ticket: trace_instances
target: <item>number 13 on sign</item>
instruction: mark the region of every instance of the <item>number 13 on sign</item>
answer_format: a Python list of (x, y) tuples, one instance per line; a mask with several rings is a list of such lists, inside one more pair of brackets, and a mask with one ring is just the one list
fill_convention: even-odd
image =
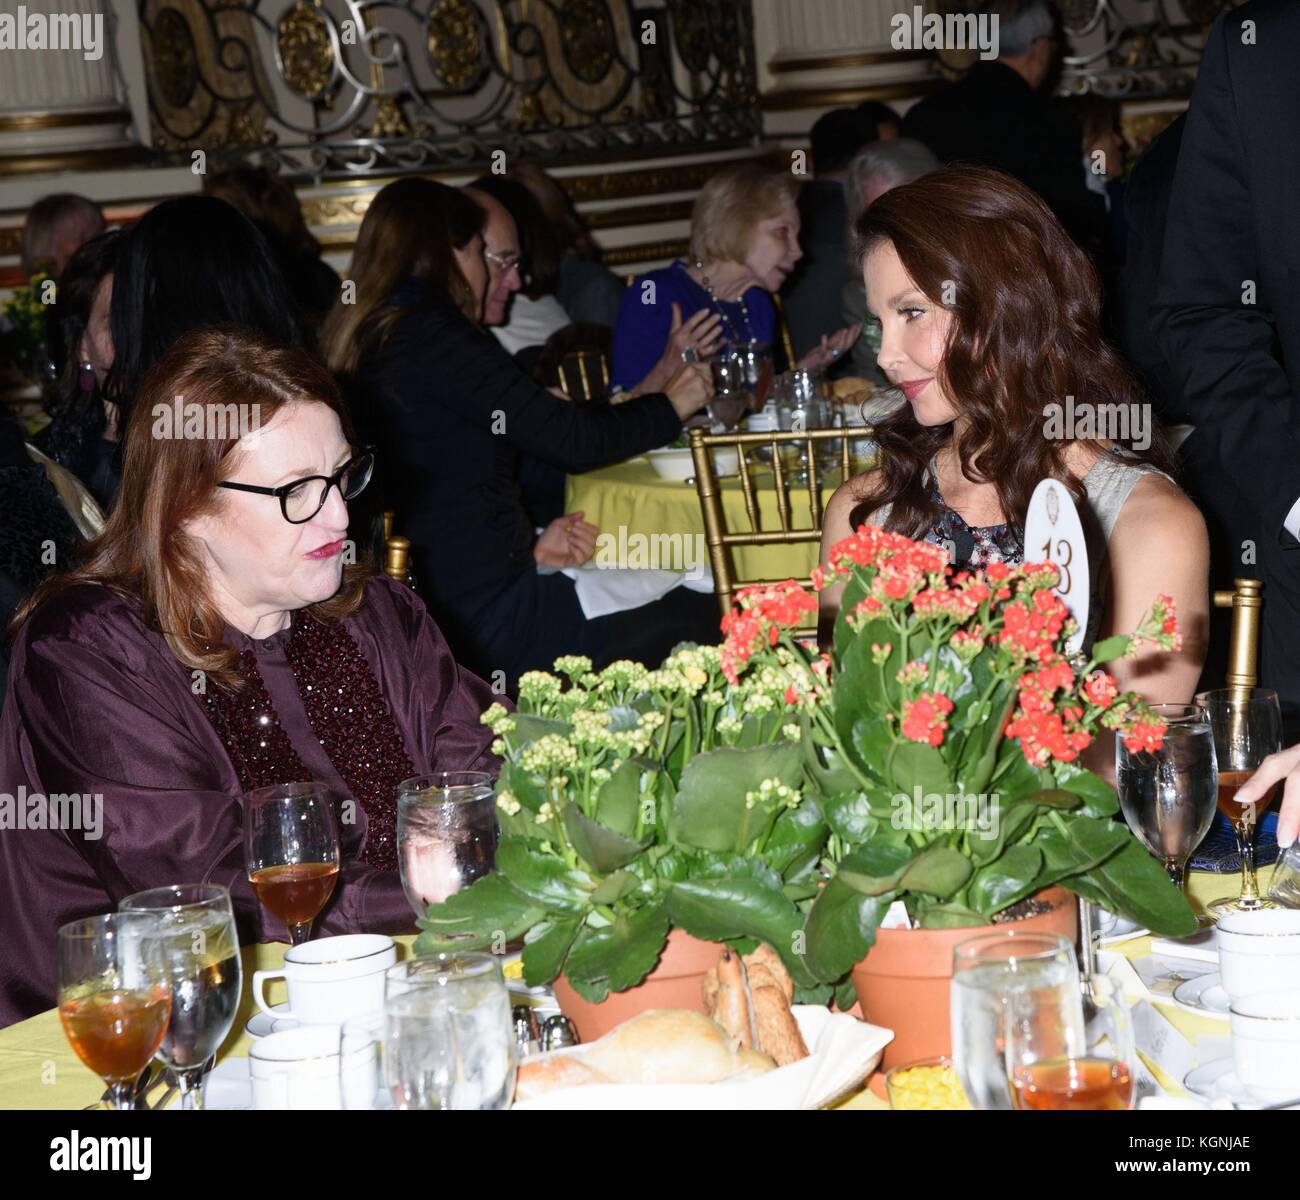
[(1068, 489), (1056, 479), (1046, 479), (1039, 483), (1031, 498), (1025, 523), (1025, 562), (1052, 562), (1058, 569), (1060, 578), (1054, 590), (1066, 606), (1079, 629), (1067, 644), (1067, 653), (1073, 654), (1080, 648), (1087, 626), (1091, 591), (1088, 554), (1080, 517)]

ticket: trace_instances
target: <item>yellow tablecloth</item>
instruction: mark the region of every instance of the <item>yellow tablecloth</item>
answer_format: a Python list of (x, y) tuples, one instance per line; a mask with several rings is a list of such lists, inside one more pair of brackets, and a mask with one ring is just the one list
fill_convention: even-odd
[[(78, 1109), (96, 1102), (104, 1090), (103, 1082), (77, 1059), (63, 1032), (55, 1009), (0, 1030), (0, 1109)], [(255, 1011), (249, 988), (253, 970), (279, 967), (287, 946), (278, 942), (243, 948), (244, 986), (239, 1015), (219, 1057), (246, 1057), (251, 1041), (243, 1028)], [(1174, 1026), (1194, 1044), (1200, 1036), (1227, 1035), (1227, 1023), (1199, 1017), (1155, 996), (1154, 1001)], [(1231, 893), (1238, 880), (1237, 875), (1190, 874), (1188, 892), (1195, 905)], [(866, 1089), (840, 1106), (844, 1108), (884, 1108), (888, 1106)], [(1143, 937), (1117, 946), (1131, 960), (1150, 954), (1151, 938)], [(272, 1005), (285, 999), (282, 980), (269, 985), (267, 998)], [(1160, 1078), (1161, 1084), (1181, 1094), (1180, 1081)], [(412, 935), (396, 939), (408, 955)]]
[[(567, 479), (566, 512), (580, 511), (611, 540), (597, 544), (598, 561), (602, 551), (619, 555), (619, 561), (608, 561), (609, 566), (647, 566), (662, 569), (682, 569), (665, 558), (671, 553), (691, 555), (685, 566), (708, 566), (703, 517), (694, 483), (670, 482), (658, 476), (646, 458), (639, 458)], [(806, 577), (819, 558), (817, 541), (802, 544), (736, 548), (734, 562), (739, 579)], [(740, 479), (736, 476), (719, 481), (728, 529), (739, 533), (750, 528)], [(770, 472), (754, 476), (762, 529), (775, 532), (781, 528)], [(808, 488), (790, 490), (791, 518), (794, 529), (813, 529)], [(840, 481), (837, 472), (820, 481), (823, 507)]]

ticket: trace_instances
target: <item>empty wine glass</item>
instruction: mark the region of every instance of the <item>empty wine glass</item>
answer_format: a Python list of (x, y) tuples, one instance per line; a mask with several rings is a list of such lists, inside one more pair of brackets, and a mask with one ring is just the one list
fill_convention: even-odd
[(484, 772), (441, 772), (414, 777), (400, 783), (398, 796), (397, 847), (402, 884), (409, 902), (417, 915), (422, 917), (430, 904), (439, 903), (493, 870), (497, 837), (494, 780)]
[(151, 913), (121, 912), (74, 921), (60, 927), (57, 934), (58, 989), (59, 1017), (65, 1033), (77, 1056), (108, 1085), (108, 1105), (115, 1110), (136, 1108), (135, 1084), (161, 1045), (167, 1030), (172, 1001), (170, 981), (158, 940), (150, 936), (158, 921)]
[(1218, 776), (1213, 732), (1204, 712), (1195, 705), (1179, 704), (1152, 704), (1151, 711), (1167, 728), (1159, 751), (1129, 751), (1120, 735), (1116, 737), (1116, 789), (1126, 824), (1154, 856), (1160, 859), (1174, 885), (1182, 889), (1187, 860), (1207, 834), (1214, 816)]
[(1043, 1003), (1054, 1003), (1062, 1013), (1077, 1014), (1076, 1039), (1083, 1037), (1077, 961), (1074, 946), (1061, 935), (1012, 929), (968, 938), (955, 946), (951, 990), (951, 1040), (954, 1066), (971, 1104), (978, 1109), (1011, 1110), (1013, 1103), (1005, 1062), (1006, 998), (1021, 991), (1043, 993)]
[(1236, 803), (1236, 794), (1267, 756), (1282, 749), (1282, 720), (1277, 692), (1263, 688), (1240, 689), (1230, 688), (1199, 693), (1196, 700), (1206, 713), (1213, 735), (1218, 762), (1217, 799), (1219, 809), (1231, 821), (1240, 857), (1241, 883), (1239, 895), (1221, 898), (1207, 906), (1216, 915), (1234, 911), (1250, 911), (1275, 906), (1275, 901), (1259, 895), (1254, 859), (1254, 839), (1257, 817), (1267, 810), (1278, 793), (1279, 785), (1274, 785), (1260, 802), (1244, 805)]
[(1125, 1110), (1133, 1107), (1134, 1095), (1132, 1066), (1135, 1052), (1132, 1022), (1123, 996), (1108, 977), (1094, 975), (1085, 998), (1077, 991), (1039, 988), (1015, 990), (1007, 995), (1005, 1009), (1005, 1062), (1013, 1106), (1019, 1110)]
[(513, 1095), (516, 1061), (508, 992), (498, 960), (487, 954), (459, 953), (409, 960), (389, 969), (385, 981), (384, 1070), (387, 1086), (397, 1108), (462, 1110), (507, 1108)]
[(168, 1024), (157, 1058), (173, 1071), (184, 1110), (202, 1110), (202, 1080), (204, 1071), (229, 1032), (235, 1020), (242, 988), (242, 967), (237, 933), (228, 889), (218, 884), (189, 884), (152, 889), (126, 897), (119, 905), (122, 912), (148, 912), (159, 922), (151, 934), (159, 944), (172, 989), (172, 1005)]
[(339, 834), (332, 797), (326, 785), (314, 782), (273, 785), (254, 790), (245, 798), (245, 860), (250, 881), (261, 905), (287, 925), (293, 945), (299, 945), (310, 937), (311, 924), (333, 894), (339, 869)]

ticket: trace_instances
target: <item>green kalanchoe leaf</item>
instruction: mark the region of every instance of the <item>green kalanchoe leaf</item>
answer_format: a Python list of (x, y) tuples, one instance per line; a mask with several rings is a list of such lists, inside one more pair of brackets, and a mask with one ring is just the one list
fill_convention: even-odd
[(669, 920), (663, 905), (657, 904), (644, 907), (627, 914), (620, 913), (613, 924), (602, 928), (583, 927), (569, 950), (564, 969), (566, 978), (576, 991), (589, 1002), (600, 1003), (613, 991), (621, 991), (635, 986), (655, 967), (663, 950), (669, 929)]
[(1079, 811), (1088, 817), (1111, 817), (1119, 812), (1117, 795), (1113, 787), (1091, 771), (1071, 764), (1063, 764), (1058, 769), (1057, 781), (1060, 787), (1080, 797), (1085, 802)]
[(830, 880), (812, 905), (805, 927), (806, 948), (803, 959), (813, 977), (822, 982), (833, 983), (843, 978), (854, 965), (863, 959), (874, 944), (877, 929), (895, 894), (869, 896), (852, 889), (837, 876)]
[(787, 787), (797, 788), (803, 779), (800, 747), (794, 743), (778, 743), (744, 750), (726, 747), (696, 756), (684, 769), (680, 788), (674, 800), (670, 824), (672, 841), (677, 844), (717, 852), (735, 852), (747, 845), (776, 818), (776, 801), (746, 807), (747, 793), (757, 793), (763, 779), (774, 778)]
[(945, 898), (958, 891), (971, 874), (971, 864), (968, 858), (957, 850), (934, 844), (917, 853), (905, 846), (876, 842), (851, 852), (840, 861), (836, 878), (863, 895), (878, 896), (895, 890), (921, 892)]
[(619, 870), (610, 875), (601, 882), (591, 894), (592, 905), (610, 905), (641, 888), (642, 880), (634, 873)]
[(538, 987), (550, 983), (559, 973), (570, 948), (582, 923), (580, 917), (553, 918), (541, 936), (525, 944), (522, 954), (525, 984), (530, 987)]
[(919, 906), (917, 914), (917, 924), (921, 929), (942, 929), (981, 926), (988, 923), (987, 917), (959, 904), (949, 902), (930, 906)]
[(590, 909), (590, 880), (578, 872), (569, 870), (559, 858), (535, 850), (527, 843), (515, 838), (502, 838), (496, 851), (496, 869), (509, 883), (514, 890), (548, 911), (581, 915)]
[(978, 871), (974, 876), (967, 891), (968, 905), (987, 918), (1038, 890), (1037, 880), (1043, 866), (1043, 855), (1041, 849), (1026, 845), (1015, 845), (1010, 847), (994, 862)]
[(576, 803), (565, 804), (562, 820), (569, 841), (577, 855), (596, 873), (605, 875), (628, 863), (650, 845), (653, 836), (649, 835), (639, 840), (632, 840), (585, 816)]
[(1122, 656), (1127, 652), (1131, 639), (1131, 635), (1116, 635), (1097, 642), (1092, 649), (1093, 660), (1097, 663), (1103, 663), (1111, 661)]
[(719, 942), (742, 937), (751, 937), (771, 945), (779, 954), (796, 983), (811, 984), (812, 980), (803, 962), (795, 952), (803, 919), (795, 904), (778, 888), (756, 878), (691, 879), (671, 885), (667, 897), (668, 912), (675, 926), (698, 938)]
[(422, 955), (455, 950), (479, 950), (489, 948), (499, 937), (507, 941), (521, 936), (545, 917), (544, 909), (515, 890), (499, 871), (493, 871), (441, 903), (429, 906), (425, 916), (417, 919), (416, 924), (423, 931), (415, 942), (415, 952)]
[(595, 818), (599, 823), (617, 834), (630, 838), (634, 836), (641, 802), (641, 768), (635, 761), (627, 760), (618, 765), (610, 777), (601, 787), (597, 797)]

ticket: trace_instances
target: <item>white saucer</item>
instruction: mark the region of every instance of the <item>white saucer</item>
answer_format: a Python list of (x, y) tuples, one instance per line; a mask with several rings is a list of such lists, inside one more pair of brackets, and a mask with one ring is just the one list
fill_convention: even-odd
[(242, 1057), (231, 1057), (220, 1062), (206, 1075), (204, 1083), (204, 1104), (208, 1110), (247, 1110), (253, 1107), (251, 1080), (249, 1073), (249, 1059)]
[[(250, 1037), (259, 1039), (273, 1032), (280, 1032), (298, 1027), (299, 1023), (295, 1018), (281, 1015), (273, 1017), (260, 1010), (246, 1023), (245, 1030)], [(287, 1012), (288, 1002), (273, 1006), (271, 1011), (277, 1014)]]
[(1235, 1073), (1233, 1060), (1229, 1055), (1197, 1067), (1186, 1076), (1183, 1083), (1187, 1091), (1206, 1101), (1228, 1100), (1235, 1104), (1258, 1107), (1260, 1103), (1245, 1087)]
[(1101, 909), (1097, 909), (1095, 915), (1099, 946), (1105, 947), (1149, 935), (1149, 930), (1139, 925), (1130, 918)]
[(1229, 999), (1218, 972), (1211, 972), (1185, 981), (1176, 988), (1172, 995), (1174, 1002), (1183, 1008), (1199, 1015), (1224, 1020), (1229, 1020)]

